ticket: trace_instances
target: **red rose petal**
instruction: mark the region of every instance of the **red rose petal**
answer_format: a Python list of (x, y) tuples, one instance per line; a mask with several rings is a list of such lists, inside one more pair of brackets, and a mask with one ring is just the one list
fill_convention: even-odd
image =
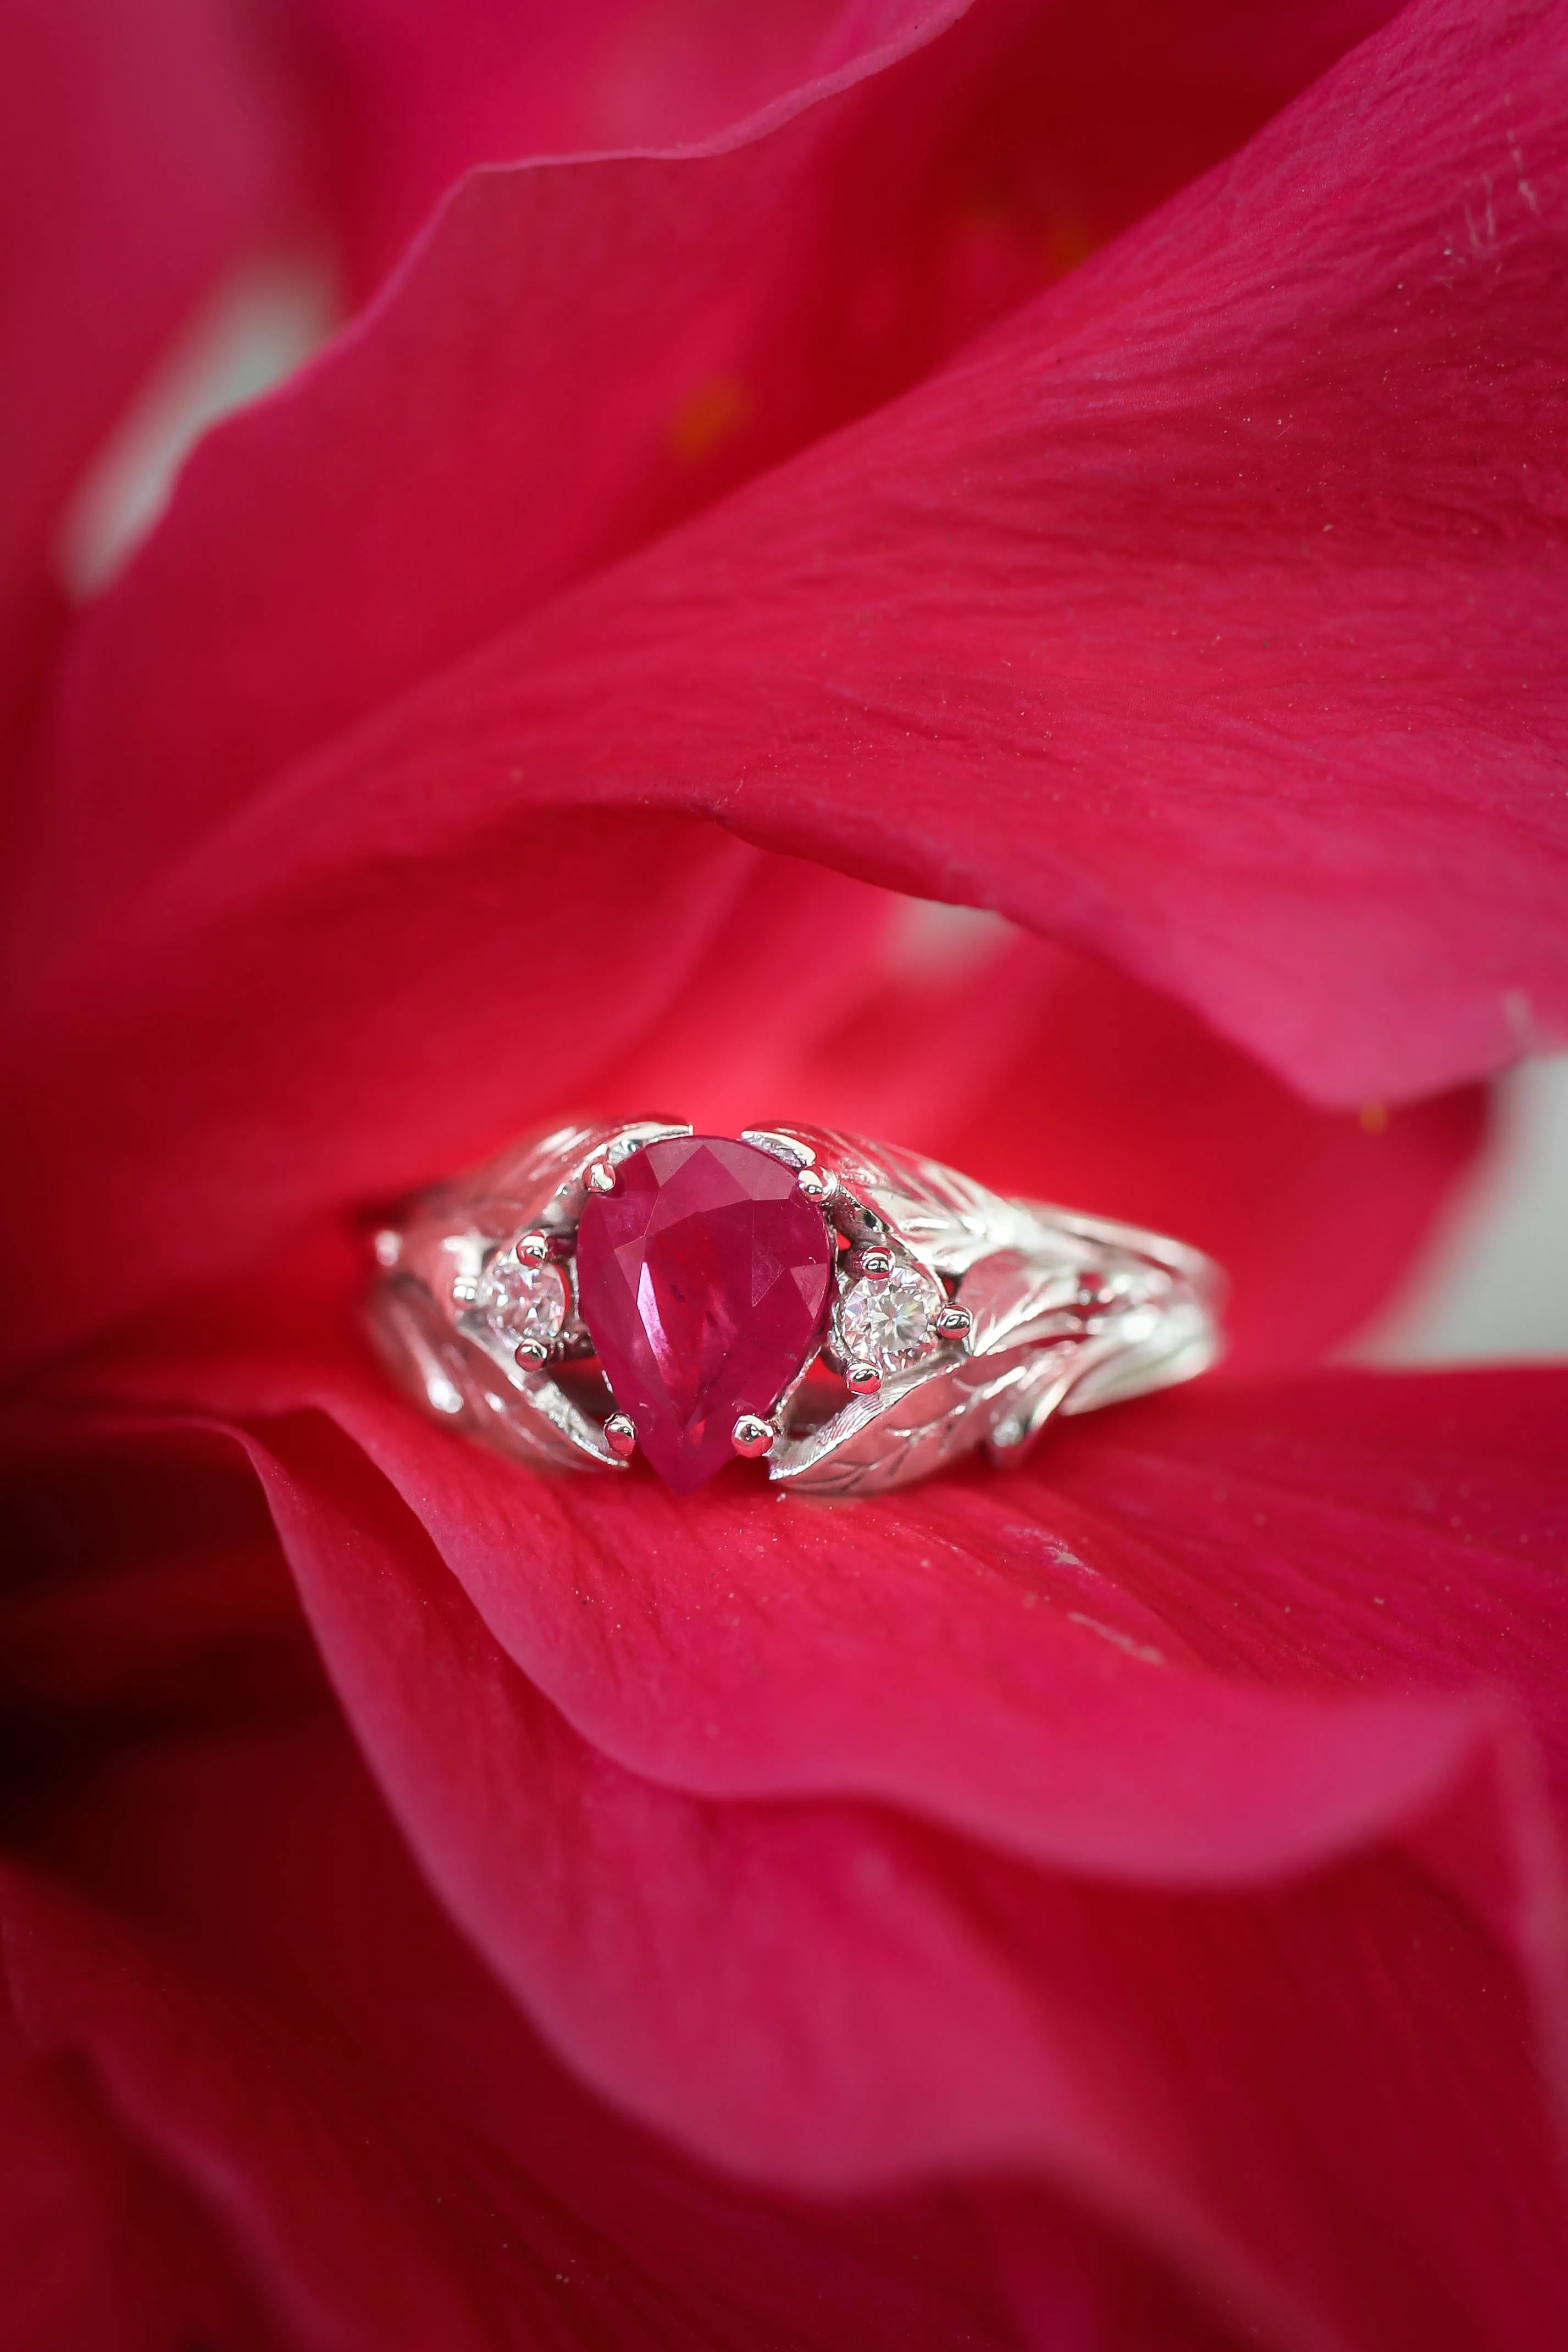
[[(930, 370), (959, 343), (1232, 148), (1387, 7), (1287, 7), (1261, 30), (1237, 0), (1149, 13), (1119, 5), (1077, 21), (1011, 0), (906, 0), (893, 9), (852, 7), (810, 79), (737, 134), (685, 155), (609, 157), (482, 173), (456, 193), (385, 300), (295, 386), (223, 426), (194, 453), (166, 524), (79, 632), (35, 786), (56, 851), (18, 964), (24, 986), (60, 945), (64, 920), (99, 913), (236, 802), (560, 590)], [(855, 499), (842, 520), (852, 541), (876, 509)], [(455, 742), (442, 798), (473, 765)], [(946, 665), (971, 666), (956, 635)]]
[[(579, 1738), (494, 1647), (400, 1505), (380, 1503), (339, 1444), (281, 1429), (255, 1452), (331, 1669), (382, 1784), (447, 1906), (569, 2061), (610, 2096), (725, 2166), (810, 2189), (903, 2181), (930, 2167), (1027, 2168), (1089, 2200), (1272, 2332), (1385, 2345), (1551, 2344), (1568, 2307), (1539, 2043), (1513, 2004), (1487, 2001), (1504, 1954), (1431, 1880), (1376, 1846), (1284, 1886), (1305, 1808), (1281, 1801), (1272, 1864), (1247, 1892), (1216, 1893), (1212, 1862), (1185, 1896), (1042, 1874), (891, 1812), (845, 1802), (715, 1803), (627, 1773)], [(1172, 1840), (1189, 1828), (1188, 1784), (1172, 1768), (1207, 1722), (1235, 1726), (1233, 1790), (1293, 1748), (1302, 1782), (1362, 1738), (1361, 1831), (1412, 1834), (1451, 1887), (1466, 1890), (1478, 1818), (1494, 1866), (1486, 1895), (1552, 2053), (1563, 2023), (1563, 1908), (1551, 1844), (1486, 1711), (1454, 1702), (1444, 1738), (1430, 1709), (1324, 1708), (1311, 1726), (1287, 1699), (1239, 1728), (1229, 1693), (1167, 1668), (1171, 1706), (1192, 1696), (1175, 1752), (1159, 1738), (1160, 1697), (1146, 1700), (1145, 1816), (1158, 1798)], [(1108, 1680), (1161, 1674), (1107, 1643)], [(1418, 2063), (1435, 2030), (1448, 2057), (1440, 2074)], [(878, 1713), (897, 1653), (862, 1702)], [(1119, 1835), (1105, 1811), (1106, 1862)]]
[[(1568, 1374), (1354, 1375), (1212, 1391), (1061, 1425), (1022, 1475), (977, 1472), (837, 1508), (799, 1502), (752, 1481), (679, 1499), (642, 1480), (535, 1477), (429, 1422), (350, 1363), (275, 1358), (125, 1366), (114, 1386), (141, 1404), (188, 1402), (246, 1417), (319, 1406), (352, 1434), (404, 1497), (508, 1654), (594, 1746), (647, 1778), (716, 1797), (853, 1792), (893, 1800), (1061, 1866), (1220, 1881), (1305, 1864), (1360, 1840), (1449, 1754), (1449, 1711), (1346, 1714), (1333, 1737), (1307, 1698), (1321, 1688), (1468, 1693), (1480, 1681), (1508, 1684), (1529, 1706), (1568, 1787), (1555, 1686), (1568, 1616), (1551, 1559), (1564, 1532), (1557, 1460)], [(1168, 1803), (1176, 1759), (1181, 1772), (1179, 1818)], [(1456, 1487), (1485, 1497), (1479, 1525)], [(1251, 1757), (1239, 1780), (1228, 1761), (1239, 1744)], [(1520, 1652), (1519, 1623), (1531, 1626), (1536, 1651)], [(1215, 1588), (1189, 1585), (1201, 1562)]]
[[(522, 809), (572, 797), (714, 808), (737, 830), (926, 890), (988, 902), (1103, 950), (1182, 995), (1325, 1099), (1411, 1093), (1494, 1065), (1568, 1021), (1561, 961), (1561, 638), (1552, 421), (1568, 47), (1557, 10), (1428, 0), (1359, 49), (1246, 149), (925, 388), (775, 472), (543, 617), (498, 635), (256, 807), (187, 883), (185, 923), (251, 861), (250, 908), (228, 909), (235, 960), (276, 924), (273, 828), (314, 829), (319, 861), (364, 860), (392, 828), (413, 848), (450, 845), (460, 790), (472, 889), (528, 837)], [(199, 823), (216, 779), (254, 776), (509, 619), (528, 590), (488, 558), (496, 485), (474, 435), (450, 431), (484, 492), (484, 514), (438, 562), (421, 508), (404, 561), (380, 536), (332, 529), (398, 596), (383, 626), (335, 575), (329, 593), (378, 667), (361, 679), (335, 646), (314, 670), (251, 611), (225, 619), (236, 670), (193, 655), (175, 615), (211, 605), (211, 560), (183, 571), (168, 535), (169, 596), (133, 594), (69, 689), (50, 774), (83, 888)], [(373, 414), (427, 416), (405, 385), (451, 352), (499, 266), (467, 245), (535, 247), (519, 215), (540, 182), (525, 173), (474, 184), (424, 257), (429, 305), (391, 302), (351, 355), (386, 383)], [(246, 428), (299, 465), (312, 443), (335, 479), (345, 439), (383, 486), (398, 474), (345, 366)], [(212, 446), (212, 486), (187, 510), (228, 558), (262, 478)], [(559, 583), (610, 550), (601, 529), (566, 562), (539, 503), (525, 544)], [(574, 382), (552, 386), (591, 449), (622, 443)], [(200, 725), (191, 693), (149, 687), (164, 645), (214, 693)], [(130, 689), (167, 728), (136, 751), (110, 710)], [(547, 430), (559, 526), (580, 535), (588, 510), (559, 463)], [(287, 593), (314, 643), (319, 606), (291, 563)], [(425, 580), (417, 616), (402, 583)]]
[[(410, 2152), (387, 2146), (368, 2085), (335, 2083), (329, 2064), (291, 2082), (287, 2043), (277, 2053), (267, 2027), (231, 2001), (193, 2001), (169, 1968), (47, 1887), (34, 1889), (7, 1867), (0, 1868), (6, 1990), (20, 2032), (34, 2048), (92, 2053), (108, 2107), (160, 2172), (183, 2179), (206, 2210), (206, 2261), (214, 2267), (214, 2240), (242, 2248), (251, 2307), (240, 2346), (382, 2345), (409, 2352), (480, 2352), (493, 2343), (465, 2283), (458, 2231), (444, 2222), (426, 2186), (411, 2178)], [(120, 2277), (120, 2322), (153, 2319), (157, 2305)], [(190, 2291), (177, 2271), (161, 2281), (166, 2303)], [(142, 2269), (156, 2275), (161, 2245), (142, 2249)], [(104, 2336), (119, 2351), (125, 2336)]]
[[(186, 2188), (127, 2133), (73, 2051), (30, 2052), (0, 1988), (0, 2276), (5, 2281), (0, 2335), (5, 2352), (126, 2352), (127, 2347), (209, 2342), (259, 2352), (250, 2290)], [(0, 1937), (16, 1933), (17, 1923), (7, 1913), (0, 1876)]]
[[(748, 835), (911, 887), (973, 898), (1099, 948), (1179, 994), (1325, 1100), (1410, 1094), (1494, 1065), (1568, 1028), (1563, 926), (1562, 479), (1552, 437), (1568, 168), (1568, 42), (1560, 13), (1430, 5), (1369, 42), (1245, 151), (932, 384), (774, 474), (434, 684), (316, 781), (362, 789), (388, 820), (462, 738), (474, 769), (575, 770), (608, 807), (650, 794), (715, 810)], [(1494, 362), (1483, 381), (1451, 357), (1484, 345)], [(1462, 191), (1482, 205), (1470, 247)]]
[(308, 0), (298, 12), (310, 38), (308, 58), (331, 159), (331, 195), (350, 285), (373, 286), (451, 186), (473, 165), (539, 156), (666, 147), (710, 137), (810, 76), (826, 29), (844, 13), (838, 0), (775, 0), (765, 9), (695, 0), (650, 7), (647, 0), (576, 0), (570, 10), (481, 0), (448, 0), (439, 12), (392, 9), (357, 0)]
[(278, 187), (277, 127), (268, 119), (266, 89), (228, 10), (205, 0), (12, 0), (0, 19), (0, 343), (7, 356), (0, 380), (0, 625), (7, 658), (0, 678), (0, 718), (9, 724), (26, 688), (21, 636), (37, 619), (61, 506), (102, 436), (222, 264), (262, 226)]
[[(1568, 2293), (1541, 2073), (1560, 2070), (1567, 1987), (1557, 1850), (1517, 1735), (1495, 1705), (1459, 1695), (1488, 1678), (1554, 1701), (1563, 1637), (1549, 1557), (1560, 1502), (1554, 1449), (1565, 1375), (1326, 1381), (1274, 1391), (1271, 1416), (1223, 1392), (1129, 1410), (1061, 1434), (1038, 1475), (936, 1486), (841, 1512), (718, 1492), (679, 1505), (525, 1475), (448, 1439), (371, 1391), (276, 1361), (195, 1377), (171, 1365), (119, 1383), (152, 1404), (161, 1383), (269, 1421), (247, 1436), (334, 1678), (373, 1766), (441, 1897), (549, 2037), (602, 2092), (722, 2164), (805, 2188), (891, 2182), (921, 2167), (1022, 2168), (1086, 2199), (1281, 2341), (1377, 2347), (1551, 2345)], [(1226, 1583), (1195, 1589), (1196, 1559), (1127, 1514), (1160, 1485), (1135, 1460), (1170, 1416), (1175, 1474), (1214, 1489), (1216, 1525), (1259, 1575), (1251, 1620), (1335, 1612), (1346, 1523), (1328, 1467), (1336, 1458), (1380, 1573), (1345, 1652), (1260, 1640)], [(447, 1557), (350, 1444), (290, 1410), (315, 1396), (371, 1444)], [(1101, 1498), (1071, 1460), (1123, 1433)], [(526, 1675), (496, 1644), (451, 1577), (455, 1567)], [(1540, 1661), (1509, 1665), (1527, 1617)], [(1351, 1671), (1354, 1699), (1307, 1696)]]
[[(488, 2343), (638, 2347), (656, 2340), (730, 2352), (780, 2339), (841, 2352), (1012, 2352), (1009, 2303), (1040, 2311), (1049, 2261), (1053, 2352), (1169, 2352), (1173, 2343), (1224, 2352), (1170, 2276), (1080, 2209), (1019, 2189), (993, 2222), (990, 2193), (973, 2185), (876, 2201), (778, 2202), (699, 2168), (601, 2106), (556, 2065), (430, 1900), (340, 1725), (319, 1719), (157, 1745), (36, 1787), (14, 1830), (36, 1862), (103, 1906), (95, 1918), (11, 1874), (0, 1874), (0, 1904), (26, 2067), (84, 2074), (116, 2093), (108, 2154), (120, 2172), (164, 2171), (248, 2272), (269, 2282), (278, 2348), (321, 2341), (304, 2316), (335, 2273), (329, 2342), (373, 2352), (409, 2339), (355, 2275), (367, 2252), (398, 2280), (408, 2267), (444, 2273), (446, 2309), (422, 2298), (404, 2323), (423, 2352), (466, 2345), (482, 2312)], [(76, 2199), (75, 2265), (40, 2263), (38, 2344), (97, 2347), (78, 2320), (83, 2245), (114, 2210), (96, 2157), (68, 2145), (50, 2164), (39, 2123), (0, 2074), (0, 2147), (27, 2164), (31, 2187)], [(117, 2313), (151, 2307), (161, 2256), (189, 2313), (194, 2250), (152, 2228), (142, 2200), (141, 2237), (110, 2274)], [(389, 2169), (417, 2185), (413, 2197), (382, 2194)], [(253, 2337), (234, 2322), (221, 2339), (249, 2350)], [(999, 2278), (992, 2233), (1008, 2242)]]
[(319, 1688), (319, 1669), (299, 1622), (297, 1600), (254, 1481), (224, 1442), (185, 1432), (154, 1444), (136, 1421), (116, 1440), (99, 1428), (85, 1446), (70, 1423), (12, 1414), (5, 1424), (5, 1571), (0, 1582), (0, 1715), (18, 1745), (42, 1732), (52, 1748), (65, 1737), (228, 1720), (262, 1704), (297, 1705)]
[(1341, 1688), (1507, 1685), (1529, 1708), (1561, 1793), (1568, 1799), (1568, 1713), (1563, 1704), (1568, 1592), (1560, 1567), (1568, 1547), (1568, 1492), (1562, 1475), (1563, 1431), (1568, 1424), (1568, 1370), (1403, 1376), (1344, 1373), (1152, 1400), (1132, 1415), (1086, 1416), (1047, 1470), (1061, 1526), (1127, 1591), (1157, 1578), (1164, 1620), (1187, 1633), (1207, 1663), (1251, 1676)]

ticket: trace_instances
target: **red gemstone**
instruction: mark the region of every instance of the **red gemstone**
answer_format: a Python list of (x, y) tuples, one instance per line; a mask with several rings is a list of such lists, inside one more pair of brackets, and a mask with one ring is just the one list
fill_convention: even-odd
[(632, 1416), (640, 1447), (668, 1485), (689, 1493), (733, 1458), (732, 1431), (742, 1412), (771, 1415), (785, 1390), (820, 1342), (829, 1298), (834, 1245), (821, 1212), (797, 1191), (792, 1169), (754, 1146), (724, 1139), (695, 1137), (654, 1141), (620, 1162), (613, 1193), (590, 1196), (582, 1213), (576, 1249), (580, 1309), (619, 1409)]

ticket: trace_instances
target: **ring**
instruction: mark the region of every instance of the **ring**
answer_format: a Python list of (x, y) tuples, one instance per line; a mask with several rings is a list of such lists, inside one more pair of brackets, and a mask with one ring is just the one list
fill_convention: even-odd
[(768, 1477), (802, 1495), (849, 1496), (884, 1490), (925, 1475), (978, 1446), (998, 1465), (1019, 1461), (1054, 1413), (1084, 1412), (1192, 1378), (1218, 1357), (1223, 1276), (1202, 1253), (1146, 1230), (991, 1192), (950, 1168), (900, 1150), (809, 1127), (747, 1129), (735, 1138), (697, 1135), (686, 1123), (650, 1120), (563, 1129), (517, 1146), (470, 1175), (428, 1192), (375, 1234), (371, 1328), (390, 1370), (425, 1409), (532, 1465), (624, 1471), (638, 1453), (677, 1492), (692, 1492), (734, 1458), (766, 1459)]

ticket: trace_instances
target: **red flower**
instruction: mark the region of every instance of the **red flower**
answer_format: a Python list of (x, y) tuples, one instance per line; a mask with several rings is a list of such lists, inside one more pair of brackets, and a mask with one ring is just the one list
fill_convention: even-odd
[[(12, 1718), (0, 1870), (0, 2347), (700, 2346), (1554, 2347), (1564, 2335), (1563, 1374), (1375, 1376), (1310, 1369), (1388, 1290), (1478, 1131), (1472, 1079), (1564, 1020), (1563, 251), (1568, 240), (1568, 8), (1424, 0), (1377, 31), (1378, 8), (946, 6), (736, 13), (716, 48), (705, 10), (430, 18), (330, 0), (279, 16), (265, 86), (199, 3), (16, 15), (11, 157), (55, 244), (9, 248), (21, 366), (4, 614), (17, 842), (7, 1020), (11, 1525), (0, 1671)], [(1233, 1265), (1239, 1343), (1228, 1379), (1065, 1430), (1012, 1479), (971, 1471), (857, 1507), (535, 1477), (427, 1426), (389, 1391), (357, 1336), (360, 1213), (532, 1122), (587, 1104), (826, 1118), (941, 1150), (983, 1176), (1180, 1230)], [(167, 517), (118, 582), (68, 618), (46, 586), (57, 507), (89, 447), (214, 259), (316, 188), (365, 288), (465, 161), (524, 150), (566, 156), (466, 178), (315, 367), (198, 447)], [(888, 964), (886, 883), (1001, 908), (1044, 933), (941, 977)]]

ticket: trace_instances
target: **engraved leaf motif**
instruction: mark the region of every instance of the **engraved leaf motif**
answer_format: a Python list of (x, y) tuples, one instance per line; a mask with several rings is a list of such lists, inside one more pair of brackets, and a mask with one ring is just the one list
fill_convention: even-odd
[(998, 1406), (1012, 1389), (1027, 1380), (1040, 1358), (1030, 1349), (987, 1359), (968, 1358), (893, 1391), (853, 1400), (820, 1429), (781, 1449), (770, 1465), (771, 1475), (799, 1492), (824, 1496), (877, 1492), (922, 1476), (972, 1449), (988, 1435)]
[(1010, 1203), (955, 1171), (912, 1155), (885, 1153), (885, 1178), (862, 1189), (913, 1249), (939, 1273), (962, 1274), (1001, 1242), (1024, 1238), (1028, 1223)]
[(958, 1171), (922, 1157), (831, 1133), (811, 1132), (812, 1146), (850, 1187), (878, 1208), (903, 1240), (938, 1271), (962, 1276), (958, 1297), (974, 1318), (965, 1355), (851, 1402), (819, 1429), (784, 1443), (773, 1456), (772, 1475), (798, 1492), (841, 1496), (883, 1490), (926, 1475), (981, 1444), (1001, 1423), (1032, 1424), (1034, 1411), (1080, 1350), (1083, 1329), (1074, 1307), (1086, 1253), (1066, 1240), (1042, 1257), (1043, 1228), (1025, 1206), (1002, 1199)]
[(599, 1428), (549, 1375), (531, 1376), (523, 1383), (508, 1367), (502, 1367), (465, 1331), (453, 1331), (418, 1281), (404, 1276), (381, 1288), (372, 1304), (371, 1331), (387, 1364), (404, 1389), (450, 1426), (484, 1435), (514, 1456), (537, 1466), (623, 1468), (610, 1453)]
[(974, 1265), (965, 1276), (957, 1296), (973, 1318), (969, 1346), (974, 1356), (986, 1356), (1023, 1343), (1079, 1337), (1082, 1324), (1074, 1310), (1082, 1268), (1079, 1264), (1064, 1255), (1046, 1265), (1020, 1250), (1000, 1250)]
[(998, 1246), (1027, 1247), (1038, 1235), (1028, 1212), (956, 1171), (915, 1153), (828, 1129), (789, 1129), (803, 1137), (850, 1189), (879, 1211), (922, 1259), (941, 1273), (960, 1274)]
[(503, 1395), (485, 1384), (479, 1387), (476, 1411), (485, 1412), (494, 1423), (498, 1442), (529, 1462), (559, 1467), (625, 1469), (626, 1465), (612, 1454), (600, 1429), (549, 1375), (538, 1375), (520, 1392), (514, 1388)]

